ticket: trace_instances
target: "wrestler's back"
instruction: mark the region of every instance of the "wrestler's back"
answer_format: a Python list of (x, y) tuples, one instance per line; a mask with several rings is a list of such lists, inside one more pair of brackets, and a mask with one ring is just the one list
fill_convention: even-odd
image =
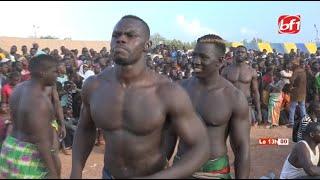
[[(33, 127), (34, 121), (29, 117), (33, 113), (40, 113), (38, 108), (39, 104), (34, 104), (35, 100), (38, 102), (43, 101), (51, 111), (51, 113), (47, 115), (52, 118), (49, 119), (52, 120), (54, 119), (53, 107), (50, 100), (46, 94), (47, 93), (35, 91), (33, 87), (30, 85), (30, 81), (26, 81), (17, 85), (10, 98), (10, 110), (11, 118), (13, 125), (12, 136), (22, 141), (33, 143), (37, 143), (36, 140), (38, 138), (33, 136), (33, 132), (36, 130)], [(48, 126), (50, 126), (51, 121), (48, 122)], [(43, 119), (44, 122), (47, 119)]]

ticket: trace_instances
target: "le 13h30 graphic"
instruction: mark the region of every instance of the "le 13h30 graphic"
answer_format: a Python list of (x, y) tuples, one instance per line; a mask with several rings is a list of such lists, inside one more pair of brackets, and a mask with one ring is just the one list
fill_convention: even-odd
[(289, 145), (289, 139), (287, 138), (259, 138), (258, 141), (259, 145), (281, 145), (279, 146), (284, 145)]

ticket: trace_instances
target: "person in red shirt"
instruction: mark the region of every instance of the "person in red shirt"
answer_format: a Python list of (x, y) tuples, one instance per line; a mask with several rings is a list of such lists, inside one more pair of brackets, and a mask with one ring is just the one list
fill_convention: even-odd
[(5, 84), (2, 88), (1, 93), (1, 101), (2, 99), (1, 106), (1, 110), (6, 113), (8, 112), (8, 108), (7, 108), (9, 103), (9, 99), (12, 93), (14, 88), (21, 80), (21, 76), (19, 72), (13, 72), (9, 74), (9, 83)]
[(265, 87), (269, 85), (269, 84), (273, 82), (273, 79), (274, 69), (271, 65), (271, 67), (268, 67), (266, 73), (262, 78), (263, 87)]

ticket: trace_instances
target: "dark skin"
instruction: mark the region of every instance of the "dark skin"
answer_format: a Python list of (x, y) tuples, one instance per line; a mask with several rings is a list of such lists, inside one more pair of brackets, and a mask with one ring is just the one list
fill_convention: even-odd
[(30, 50), (30, 54), (32, 57), (36, 54), (37, 50), (35, 48), (31, 48)]
[[(168, 79), (148, 69), (146, 65), (145, 55), (151, 44), (146, 28), (140, 21), (131, 18), (127, 18), (119, 21), (114, 29), (111, 44), (112, 59), (116, 62), (115, 68), (107, 68), (97, 76), (90, 77), (85, 81), (82, 92), (83, 101), (80, 118), (73, 145), (72, 169), (71, 178), (81, 178), (83, 168), (95, 142), (96, 128), (101, 128), (106, 141), (104, 163), (114, 178), (181, 178), (190, 176), (196, 170), (208, 159), (209, 151), (209, 142), (205, 127), (201, 122), (193, 109), (187, 94), (179, 85), (171, 83)], [(168, 159), (172, 156), (177, 137), (188, 145), (189, 149), (179, 162), (170, 168), (165, 169)]]
[(319, 96), (315, 96), (315, 100), (309, 105), (312, 107), (310, 114), (310, 117), (313, 119), (320, 119), (320, 107)]
[(102, 70), (106, 68), (108, 59), (106, 58), (99, 58), (99, 64)]
[[(303, 168), (306, 173), (310, 176), (320, 176), (320, 160), (317, 166), (314, 166), (311, 161), (310, 154), (310, 153), (305, 144), (301, 143), (297, 143), (293, 148), (292, 152), (291, 152), (288, 160), (294, 167), (299, 168)], [(320, 144), (320, 127), (318, 126), (317, 130), (314, 132), (312, 132), (304, 137), (304, 139), (309, 145), (314, 154), (315, 154), (316, 150), (316, 146)]]
[(10, 50), (10, 54), (14, 55), (15, 53), (16, 55), (17, 50), (17, 46), (12, 46)]
[(23, 55), (27, 54), (27, 50), (28, 52), (27, 47), (28, 46), (22, 46), (21, 50), (23, 54)]
[[(262, 121), (262, 119), (260, 101), (260, 96), (257, 75), (257, 71), (252, 68), (245, 62), (247, 60), (248, 56), (246, 49), (242, 47), (238, 47), (235, 54), (236, 59), (234, 60), (237, 62), (225, 68), (222, 73), (223, 77), (230, 81), (233, 85), (242, 91), (247, 98), (251, 97), (253, 95), (254, 99), (254, 103), (258, 114), (257, 117), (257, 121), (260, 122)], [(250, 118), (250, 123), (251, 121), (251, 116), (249, 116)]]
[[(57, 151), (55, 152), (59, 152), (59, 139), (61, 139), (65, 138), (66, 134), (66, 130), (65, 126), (63, 122), (64, 118), (63, 114), (63, 110), (60, 104), (59, 96), (57, 90), (56, 86), (55, 85), (53, 86), (49, 86), (45, 87), (45, 92), (43, 92), (47, 95), (51, 102), (53, 106), (55, 115), (55, 118), (51, 120), (53, 120), (56, 119), (59, 126), (58, 128), (58, 132), (54, 130), (53, 133), (53, 139), (52, 144), (53, 142), (53, 148)], [(61, 162), (57, 154), (54, 155), (54, 160), (55, 160), (58, 172), (59, 175), (61, 172)]]
[(58, 77), (63, 77), (66, 73), (66, 67), (64, 63), (60, 63), (58, 66)]
[(55, 119), (56, 119), (59, 126), (59, 130), (58, 135), (60, 139), (63, 139), (66, 135), (65, 125), (63, 123), (64, 118), (63, 114), (63, 110), (60, 104), (59, 96), (58, 94), (57, 87), (55, 86), (49, 86), (45, 88), (45, 92), (50, 99), (54, 107), (55, 115)]
[[(2, 103), (1, 106), (1, 111), (5, 113), (8, 113), (9, 112), (8, 105), (7, 103), (10, 98), (5, 94), (1, 94)], [(16, 85), (21, 81), (21, 77), (19, 76), (15, 76), (17, 77), (13, 77), (9, 80), (9, 84), (13, 87), (11, 88), (15, 88)]]
[(37, 51), (39, 47), (38, 43), (34, 43), (33, 46), (33, 48)]
[[(187, 91), (192, 101), (194, 107), (201, 118), (206, 125), (209, 135), (211, 151), (210, 159), (215, 159), (224, 155), (227, 154), (227, 148), (226, 141), (228, 136), (230, 136), (230, 140), (235, 156), (235, 178), (248, 178), (250, 169), (250, 146), (249, 139), (250, 135), (249, 114), (249, 110), (247, 100), (241, 91), (236, 88), (219, 74), (219, 70), (223, 63), (222, 59), (223, 55), (216, 47), (214, 44), (202, 43), (197, 43), (196, 48), (195, 46), (193, 61), (195, 69), (195, 76), (183, 81), (182, 80), (182, 85)], [(183, 152), (185, 148), (183, 144), (179, 148), (179, 153)]]
[(49, 171), (48, 178), (60, 178), (60, 170), (57, 160), (58, 154), (50, 152), (53, 148), (53, 129), (50, 123), (55, 115), (53, 105), (45, 92), (46, 86), (50, 86), (54, 84), (57, 76), (56, 64), (51, 63), (51, 67), (45, 71), (39, 71), (37, 76), (33, 76), (31, 80), (19, 84), (14, 91), (10, 99), (10, 107), (13, 126), (12, 134), (11, 135), (17, 139), (37, 145), (39, 153), (42, 158), (45, 165)]
[(3, 75), (7, 75), (9, 70), (9, 67), (7, 63), (6, 63), (2, 65), (2, 73)]

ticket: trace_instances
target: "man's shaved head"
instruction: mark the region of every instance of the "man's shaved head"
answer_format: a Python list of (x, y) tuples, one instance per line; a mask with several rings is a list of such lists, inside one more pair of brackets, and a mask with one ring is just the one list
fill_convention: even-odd
[(123, 16), (120, 20), (120, 21), (126, 19), (133, 19), (141, 22), (142, 24), (145, 28), (147, 36), (147, 39), (151, 38), (150, 37), (150, 29), (148, 25), (145, 21), (138, 17), (133, 15), (125, 15), (127, 16)]

